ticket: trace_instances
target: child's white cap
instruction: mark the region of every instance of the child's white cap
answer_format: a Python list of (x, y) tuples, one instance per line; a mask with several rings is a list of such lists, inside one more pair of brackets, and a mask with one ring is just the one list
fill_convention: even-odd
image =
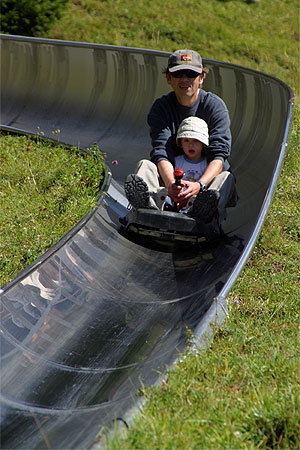
[(178, 139), (183, 138), (192, 138), (198, 140), (207, 146), (209, 145), (209, 136), (207, 123), (203, 120), (195, 116), (191, 116), (183, 120), (180, 125), (177, 134), (176, 140), (178, 146)]

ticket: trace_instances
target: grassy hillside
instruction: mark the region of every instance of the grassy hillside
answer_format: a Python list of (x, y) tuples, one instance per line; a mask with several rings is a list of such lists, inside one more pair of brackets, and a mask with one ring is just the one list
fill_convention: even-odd
[(204, 354), (186, 354), (181, 363), (169, 372), (161, 385), (144, 391), (146, 405), (125, 438), (115, 435), (106, 445), (112, 449), (280, 449), (299, 449), (300, 419), (299, 394), (299, 311), (300, 287), (299, 260), (300, 246), (299, 137), (300, 133), (299, 92), (299, 0), (265, 0), (252, 4), (237, 0), (201, 0), (169, 1), (71, 0), (62, 17), (44, 37), (147, 48), (170, 51), (186, 47), (198, 50), (203, 57), (235, 63), (268, 73), (281, 79), (291, 86), (296, 96), (296, 108), (284, 165), (270, 211), (252, 255), (228, 298), (229, 316)]

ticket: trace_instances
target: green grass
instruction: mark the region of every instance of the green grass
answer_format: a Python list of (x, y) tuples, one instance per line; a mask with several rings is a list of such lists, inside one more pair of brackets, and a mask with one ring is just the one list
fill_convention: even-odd
[(104, 178), (103, 162), (105, 158), (96, 147), (90, 150), (90, 154), (80, 152), (75, 148), (67, 149), (61, 145), (46, 141), (37, 140), (26, 136), (15, 136), (3, 133), (0, 137), (1, 152), (0, 157), (1, 174), (0, 185), (0, 286), (9, 281), (20, 271), (32, 263), (56, 242), (80, 220), (95, 204), (96, 197)]
[[(170, 51), (185, 47), (198, 50), (203, 57), (238, 64), (268, 73), (281, 79), (291, 86), (296, 96), (296, 106), (285, 160), (273, 201), (261, 233), (250, 258), (228, 297), (229, 316), (215, 335), (206, 353), (190, 354), (188, 350), (175, 368), (168, 372), (163, 382), (156, 387), (144, 389), (145, 406), (124, 438), (119, 432), (105, 443), (109, 449), (281, 449), (300, 449), (299, 367), (299, 316), (300, 282), (299, 265), (300, 243), (299, 143), (300, 138), (299, 85), (299, 4), (297, 0), (262, 0), (258, 3), (248, 4), (241, 1), (195, 0), (152, 1), (114, 0), (72, 0), (62, 17), (44, 37), (147, 48)], [(25, 157), (20, 176), (31, 177)], [(34, 193), (36, 189), (32, 178), (26, 182)], [(20, 238), (15, 247), (24, 245)], [(57, 161), (50, 165), (57, 171)], [(10, 214), (17, 214), (14, 207)], [(25, 211), (29, 216), (30, 206)], [(80, 193), (74, 197), (79, 201)]]

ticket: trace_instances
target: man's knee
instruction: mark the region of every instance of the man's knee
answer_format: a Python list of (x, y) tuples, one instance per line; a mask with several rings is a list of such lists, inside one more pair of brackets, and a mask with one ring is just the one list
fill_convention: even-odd
[(220, 204), (223, 208), (235, 206), (237, 202), (237, 196), (235, 182), (235, 178), (232, 173), (228, 171), (224, 171), (215, 177), (211, 184), (209, 185), (209, 189), (214, 189), (220, 192)]
[(146, 159), (143, 159), (139, 161), (138, 162), (136, 165), (135, 171), (136, 175), (139, 171), (149, 170), (147, 171), (152, 171), (156, 172), (157, 170), (157, 168), (155, 164), (150, 161)]
[(235, 181), (234, 182), (234, 177), (232, 173), (228, 171), (223, 171), (215, 177), (211, 183), (209, 184), (208, 188), (220, 191), (224, 184), (229, 185), (227, 186), (234, 185)]
[(136, 168), (135, 174), (142, 178), (146, 183), (148, 187), (150, 193), (156, 192), (159, 187), (159, 177), (157, 169), (157, 167), (155, 164), (148, 160), (144, 159), (145, 160), (141, 160), (137, 163)]
[(230, 172), (226, 172), (226, 176), (224, 178), (222, 186), (220, 190), (222, 194), (222, 190), (223, 191), (225, 196), (226, 201), (225, 203), (225, 207), (232, 207), (236, 206), (238, 198), (237, 192), (236, 189), (236, 184), (234, 175)]

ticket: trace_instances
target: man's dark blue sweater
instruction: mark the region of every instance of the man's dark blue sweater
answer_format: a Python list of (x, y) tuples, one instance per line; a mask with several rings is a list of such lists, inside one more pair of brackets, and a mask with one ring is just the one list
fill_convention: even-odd
[(209, 164), (213, 160), (218, 159), (224, 162), (224, 170), (229, 170), (229, 165), (226, 159), (230, 156), (231, 143), (230, 120), (227, 108), (223, 100), (214, 94), (200, 89), (197, 101), (191, 106), (182, 106), (177, 100), (174, 91), (157, 99), (153, 104), (148, 115), (148, 123), (150, 127), (150, 134), (153, 148), (151, 152), (151, 161), (157, 164), (160, 160), (167, 159), (174, 165), (174, 157), (184, 152), (176, 143), (176, 136), (178, 128), (182, 120), (190, 116), (196, 116), (206, 121), (209, 131), (209, 146), (204, 150)]

